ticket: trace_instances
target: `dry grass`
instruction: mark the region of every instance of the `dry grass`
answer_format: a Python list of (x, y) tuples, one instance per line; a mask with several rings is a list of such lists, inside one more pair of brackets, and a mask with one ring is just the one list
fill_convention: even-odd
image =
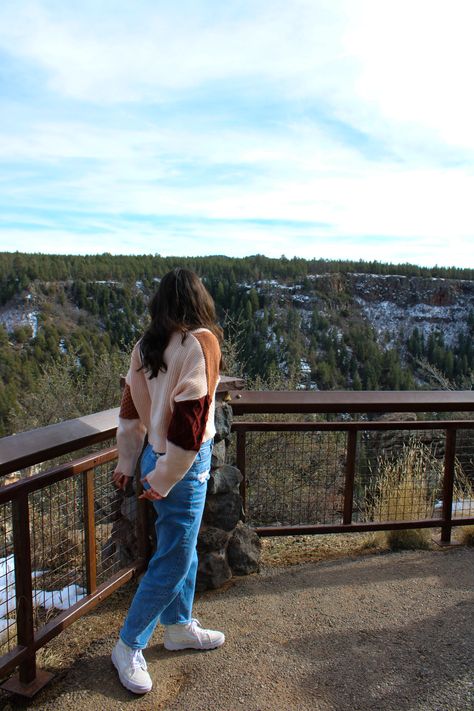
[(312, 535), (270, 537), (262, 539), (262, 548), (261, 561), (264, 566), (286, 566), (303, 563), (335, 559), (343, 557), (365, 555), (376, 552), (381, 552), (388, 549), (383, 541), (377, 541), (372, 533), (351, 533), (349, 534), (334, 534)]
[[(399, 457), (392, 459), (381, 457), (377, 463), (377, 475), (371, 487), (366, 492), (366, 498), (370, 503), (368, 509), (368, 519), (375, 521), (402, 521), (431, 518), (434, 514), (436, 499), (440, 496), (444, 470), (443, 462), (435, 457), (428, 448), (419, 443), (412, 443), (402, 448)], [(391, 550), (431, 548), (431, 529), (405, 529), (384, 532), (376, 535), (377, 539), (383, 539)], [(472, 484), (458, 460), (455, 464), (455, 480), (453, 494), (453, 507), (462, 502), (474, 502), (474, 493)], [(462, 515), (469, 515), (469, 511), (463, 511)], [(469, 541), (469, 533), (464, 538)]]
[[(474, 516), (474, 488), (472, 483), (462, 468), (456, 464), (455, 475), (455, 480), (453, 496), (454, 505), (458, 502), (469, 502), (469, 506), (465, 506), (463, 512), (455, 512), (454, 515), (470, 516)], [(459, 527), (456, 533), (456, 539), (463, 545), (470, 546), (474, 546), (474, 525)]]
[[(420, 444), (404, 446), (396, 459), (379, 458), (377, 465), (378, 474), (372, 487), (365, 494), (371, 502), (368, 513), (371, 521), (404, 521), (429, 518), (432, 516), (436, 498), (443, 475), (443, 467), (441, 462), (433, 457), (429, 449)], [(431, 532), (427, 529), (405, 529), (388, 531), (377, 534), (377, 538), (384, 540), (391, 550), (415, 549), (420, 548), (425, 549), (431, 547)]]
[(461, 528), (458, 534), (458, 538), (459, 542), (463, 545), (470, 546), (474, 546), (474, 525), (462, 527)]

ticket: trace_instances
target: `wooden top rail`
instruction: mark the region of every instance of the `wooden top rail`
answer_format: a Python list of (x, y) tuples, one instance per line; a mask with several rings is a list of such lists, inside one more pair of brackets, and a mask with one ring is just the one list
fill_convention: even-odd
[(235, 415), (254, 413), (333, 413), (403, 412), (423, 412), (474, 411), (474, 391), (308, 391), (243, 391), (230, 391), (230, 403)]
[[(0, 477), (32, 465), (40, 463), (96, 443), (104, 441), (115, 437), (119, 411), (119, 407), (21, 433), (16, 434), (0, 439)], [(244, 385), (243, 379), (226, 376), (222, 376), (217, 389), (218, 396), (223, 396), (230, 389), (236, 390)]]
[(114, 437), (118, 421), (119, 408), (114, 408), (105, 411), (66, 421), (60, 423), (13, 435), (0, 439), (0, 475), (5, 475), (18, 470), (53, 458)]

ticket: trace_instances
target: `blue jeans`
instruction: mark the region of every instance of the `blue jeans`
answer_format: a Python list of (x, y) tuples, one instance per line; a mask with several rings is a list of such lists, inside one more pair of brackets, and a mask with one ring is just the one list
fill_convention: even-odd
[[(166, 625), (187, 623), (191, 621), (198, 562), (196, 544), (205, 502), (208, 474), (210, 467), (213, 440), (209, 440), (202, 445), (192, 466), (164, 499), (153, 502), (157, 515), (156, 523), (157, 547), (135, 594), (120, 634), (121, 640), (131, 648), (142, 649), (146, 646), (158, 622)], [(141, 465), (142, 478), (155, 468), (158, 456), (148, 444), (142, 456)]]

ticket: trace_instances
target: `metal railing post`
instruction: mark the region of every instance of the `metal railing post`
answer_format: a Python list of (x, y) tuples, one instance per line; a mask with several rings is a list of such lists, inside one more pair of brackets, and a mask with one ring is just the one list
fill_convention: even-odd
[(246, 469), (246, 430), (237, 430), (237, 441), (236, 464), (241, 473), (243, 478), (240, 487), (240, 494), (242, 499), (242, 503), (244, 519), (245, 520), (247, 490)]
[(33, 696), (52, 678), (52, 674), (36, 669), (36, 655), (34, 649), (34, 615), (32, 581), (31, 547), (28, 496), (27, 492), (21, 492), (12, 502), (12, 518), (14, 553), (16, 600), (16, 613), (17, 641), (19, 646), (32, 650), (19, 665), (19, 673), (2, 685), (4, 689), (29, 697)]
[[(34, 638), (34, 618), (32, 592), (32, 575), (30, 537), (29, 516), (28, 495), (22, 495), (12, 502), (12, 517), (14, 548), (15, 577), (17, 608), (16, 620), (18, 645), (28, 647), (32, 645)], [(31, 684), (36, 676), (36, 666), (35, 653), (19, 666), (19, 679), (22, 684)]]
[(357, 432), (354, 428), (348, 431), (347, 445), (345, 481), (344, 496), (343, 524), (348, 524), (352, 523), (353, 498), (355, 471), (357, 440)]
[(92, 594), (97, 588), (97, 572), (96, 549), (95, 513), (94, 500), (94, 470), (89, 470), (83, 473), (83, 507), (85, 534), (86, 577), (87, 593)]
[(443, 522), (441, 528), (441, 543), (448, 544), (451, 542), (453, 493), (454, 479), (456, 444), (456, 429), (452, 427), (448, 427), (446, 431), (446, 437), (444, 467), (443, 490)]

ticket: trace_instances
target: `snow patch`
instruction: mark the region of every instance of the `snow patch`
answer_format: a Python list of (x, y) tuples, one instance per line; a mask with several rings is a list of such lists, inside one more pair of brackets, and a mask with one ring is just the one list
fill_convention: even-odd
[(392, 333), (394, 337), (385, 346), (394, 346), (394, 340), (400, 333), (405, 339), (410, 336), (416, 326), (426, 341), (430, 334), (439, 331), (443, 333), (444, 341), (447, 346), (453, 346), (457, 341), (459, 334), (465, 331), (469, 310), (465, 305), (456, 304), (445, 306), (437, 306), (424, 303), (419, 303), (409, 306), (401, 306), (389, 300), (384, 300), (377, 302), (368, 302), (358, 296), (353, 299), (359, 304), (365, 316), (372, 326), (379, 337), (388, 333)]
[[(9, 616), (16, 613), (15, 567), (14, 554), (0, 559), (0, 637), (14, 622)], [(46, 610), (54, 609), (65, 610), (72, 606), (86, 596), (86, 590), (77, 584), (71, 584), (59, 590), (50, 591), (39, 589), (33, 589), (33, 605), (42, 607)], [(45, 571), (32, 571), (32, 579), (41, 578)]]
[(33, 590), (33, 604), (36, 606), (40, 606), (47, 610), (52, 609), (65, 610), (71, 607), (84, 597), (86, 593), (84, 589), (75, 584), (71, 584), (58, 591)]
[[(466, 499), (462, 499), (453, 501), (452, 506), (452, 516), (455, 518), (471, 517), (470, 516), (474, 515), (474, 499), (470, 498)], [(436, 517), (441, 516), (443, 507), (443, 502), (439, 500), (435, 502), (434, 511)]]
[(302, 374), (310, 374), (311, 372), (311, 368), (309, 364), (306, 360), (302, 359), (300, 361), (300, 369)]
[(3, 308), (0, 313), (0, 321), (9, 333), (13, 332), (16, 327), (30, 326), (32, 332), (32, 338), (36, 338), (38, 331), (38, 312), (34, 310), (30, 311), (24, 309), (20, 307)]

